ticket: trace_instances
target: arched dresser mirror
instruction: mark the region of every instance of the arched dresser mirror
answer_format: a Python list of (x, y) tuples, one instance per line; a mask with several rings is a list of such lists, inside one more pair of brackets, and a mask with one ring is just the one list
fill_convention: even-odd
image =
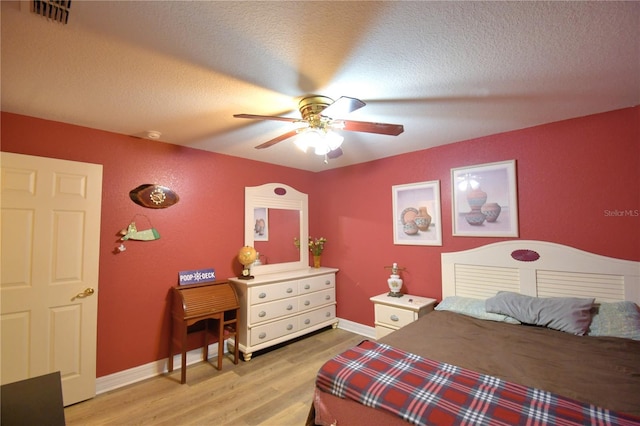
[[(245, 245), (254, 247), (260, 254), (261, 265), (252, 265), (251, 274), (266, 274), (305, 269), (309, 267), (307, 244), (308, 238), (308, 196), (287, 185), (278, 183), (271, 183), (252, 187), (245, 187)], [(295, 242), (296, 237), (301, 243), (301, 247), (296, 247)]]

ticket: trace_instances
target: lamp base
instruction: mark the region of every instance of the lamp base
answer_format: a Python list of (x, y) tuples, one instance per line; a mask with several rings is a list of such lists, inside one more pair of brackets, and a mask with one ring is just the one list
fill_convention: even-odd
[(390, 291), (387, 295), (387, 296), (392, 297), (396, 297), (398, 298), (403, 296), (403, 293), (398, 292), (394, 292)]
[(237, 278), (244, 280), (249, 280), (254, 278), (254, 276), (250, 274), (250, 268), (249, 268), (245, 266), (243, 269), (241, 276)]

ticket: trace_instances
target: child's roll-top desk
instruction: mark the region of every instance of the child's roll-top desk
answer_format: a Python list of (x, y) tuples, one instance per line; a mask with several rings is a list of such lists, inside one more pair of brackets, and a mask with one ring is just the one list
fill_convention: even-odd
[[(217, 366), (218, 370), (222, 369), (222, 360), (224, 353), (224, 340), (228, 338), (238, 338), (239, 301), (233, 286), (227, 281), (213, 282), (172, 287), (172, 307), (171, 311), (172, 321), (168, 367), (169, 372), (173, 371), (173, 357), (176, 352), (174, 348), (178, 347), (181, 354), (181, 384), (186, 383), (186, 359), (188, 327), (200, 321), (205, 321), (203, 345), (203, 360), (207, 361), (210, 329), (210, 319), (214, 322), (215, 326), (212, 331), (218, 340), (218, 351)], [(236, 345), (234, 356), (234, 363), (237, 364), (239, 359), (239, 353)]]

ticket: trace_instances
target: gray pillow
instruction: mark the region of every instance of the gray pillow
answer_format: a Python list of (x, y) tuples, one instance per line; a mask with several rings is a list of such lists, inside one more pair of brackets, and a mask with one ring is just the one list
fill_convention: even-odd
[(485, 307), (487, 312), (498, 313), (512, 317), (526, 324), (532, 324), (566, 332), (577, 335), (584, 335), (587, 331), (591, 322), (591, 315), (590, 311), (593, 305), (594, 299), (562, 297), (540, 298), (509, 292), (500, 292), (495, 296), (486, 300)]
[(449, 311), (485, 320), (489, 320), (514, 324), (520, 324), (520, 322), (513, 318), (500, 314), (486, 312), (485, 307), (485, 301), (482, 299), (477, 299), (459, 296), (449, 296), (436, 306), (435, 310), (444, 311)]
[(636, 340), (640, 340), (640, 311), (635, 303), (627, 301), (622, 302), (602, 303), (592, 309), (593, 317), (587, 334), (590, 336), (607, 336), (625, 338)]

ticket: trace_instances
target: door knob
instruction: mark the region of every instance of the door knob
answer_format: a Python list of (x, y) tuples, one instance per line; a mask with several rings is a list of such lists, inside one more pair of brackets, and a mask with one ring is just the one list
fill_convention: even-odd
[(84, 298), (93, 295), (95, 292), (96, 291), (92, 288), (86, 288), (85, 290), (77, 294), (74, 298)]

